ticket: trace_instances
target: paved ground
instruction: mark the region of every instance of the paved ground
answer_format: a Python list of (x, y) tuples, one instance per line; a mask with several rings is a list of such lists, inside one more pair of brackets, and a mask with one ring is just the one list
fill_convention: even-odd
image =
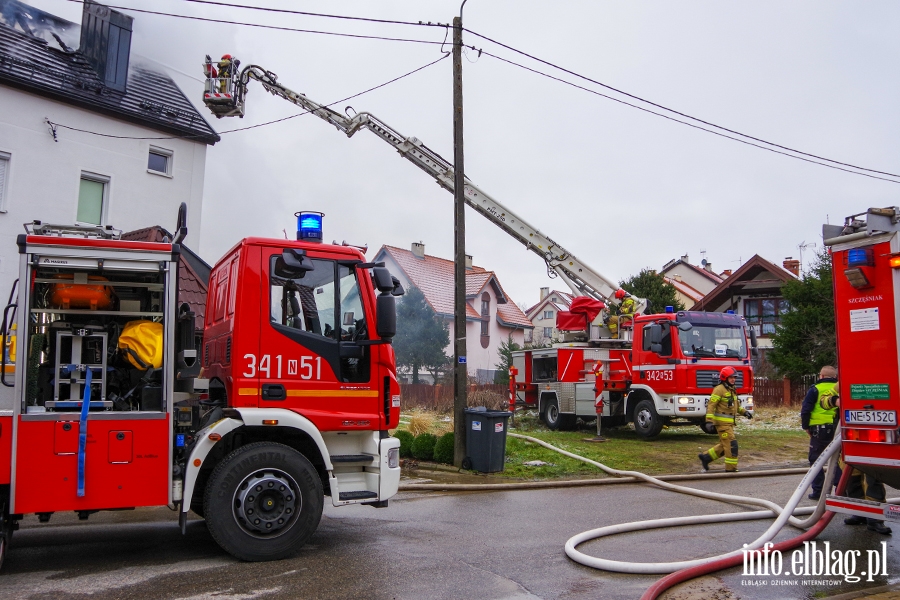
[[(403, 493), (386, 510), (367, 507), (326, 508), (320, 529), (296, 557), (273, 563), (240, 563), (224, 553), (214, 543), (201, 520), (190, 521), (187, 536), (181, 536), (172, 513), (165, 508), (94, 514), (86, 524), (69, 515), (54, 515), (50, 524), (39, 524), (32, 516), (15, 535), (0, 581), (0, 598), (154, 598), (172, 599), (327, 598), (363, 597), (372, 599), (469, 598), (635, 599), (659, 577), (605, 573), (578, 565), (567, 558), (562, 548), (571, 535), (603, 525), (650, 518), (736, 511), (736, 507), (638, 485), (485, 493)], [(773, 599), (822, 597), (882, 588), (900, 581), (900, 545), (896, 540), (845, 525), (837, 518), (819, 538), (838, 550), (869, 549), (887, 541), (888, 575), (853, 584), (840, 577), (821, 577), (815, 585), (787, 584), (783, 581), (815, 579), (811, 577), (747, 577), (737, 568), (672, 591), (668, 598)], [(580, 548), (588, 553), (625, 560), (660, 561), (692, 558), (735, 549), (755, 538), (767, 526), (765, 521), (755, 521), (679, 529), (645, 531), (589, 543)], [(696, 487), (764, 497), (783, 504), (800, 476), (775, 478), (693, 482)], [(795, 534), (790, 529), (778, 537), (783, 540)]]

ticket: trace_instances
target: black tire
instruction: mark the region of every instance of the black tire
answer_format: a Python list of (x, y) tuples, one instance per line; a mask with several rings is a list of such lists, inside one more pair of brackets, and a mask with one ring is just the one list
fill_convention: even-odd
[(549, 429), (555, 431), (560, 428), (561, 420), (561, 416), (559, 412), (558, 401), (554, 399), (545, 403), (543, 418), (545, 423)]
[(563, 431), (572, 431), (577, 429), (577, 416), (573, 414), (561, 414), (559, 418), (560, 424), (559, 429)]
[(662, 430), (664, 424), (663, 420), (656, 411), (653, 401), (648, 399), (643, 399), (635, 406), (633, 420), (635, 431), (642, 437), (649, 438), (657, 436)]
[(464, 470), (471, 470), (473, 465), (472, 461), (470, 457), (466, 457), (462, 460), (461, 467)]
[(704, 433), (712, 435), (717, 435), (717, 431), (714, 424), (706, 421), (699, 425), (699, 426)]
[(13, 522), (9, 515), (8, 508), (9, 504), (8, 499), (4, 497), (2, 502), (0, 502), (0, 568), (1, 570), (11, 541), (13, 531)]
[(308, 459), (295, 450), (285, 445), (268, 442), (257, 442), (238, 448), (225, 457), (217, 466), (210, 477), (204, 495), (204, 513), (209, 531), (217, 543), (236, 558), (247, 561), (261, 561), (278, 560), (291, 555), (301, 548), (317, 528), (322, 514), (324, 497), (322, 483), (315, 469)]

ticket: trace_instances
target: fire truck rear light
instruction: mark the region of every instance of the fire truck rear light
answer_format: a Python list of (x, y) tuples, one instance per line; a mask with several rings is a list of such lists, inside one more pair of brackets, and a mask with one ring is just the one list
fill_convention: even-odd
[(198, 459), (194, 459), (193, 464), (194, 467), (199, 467), (202, 463), (201, 459), (197, 458)]
[(261, 421), (263, 425), (276, 425), (280, 422), (276, 419), (265, 419)]
[(399, 465), (399, 448), (392, 448), (388, 450), (388, 464), (389, 468), (397, 468)]
[(211, 433), (208, 435), (208, 439), (214, 442), (216, 442), (220, 440), (222, 436), (218, 433)]
[(894, 256), (890, 257), (889, 261), (890, 267), (895, 268), (900, 268), (900, 255), (896, 255), (898, 256)]
[(844, 273), (850, 285), (857, 289), (861, 289), (870, 287), (870, 283), (863, 272), (861, 268), (855, 267), (857, 268), (849, 268), (844, 270)]
[(861, 429), (850, 428), (842, 430), (844, 441), (852, 441), (868, 443), (877, 443), (896, 444), (900, 438), (897, 430), (885, 429)]

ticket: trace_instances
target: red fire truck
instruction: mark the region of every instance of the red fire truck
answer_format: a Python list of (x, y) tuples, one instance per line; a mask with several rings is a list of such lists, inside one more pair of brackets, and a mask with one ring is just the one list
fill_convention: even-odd
[[(900, 350), (898, 346), (900, 305), (900, 207), (876, 208), (848, 217), (843, 225), (823, 225), (823, 236), (831, 254), (837, 338), (843, 457), (846, 463), (896, 488), (900, 486), (900, 434), (897, 415), (900, 410)], [(900, 521), (900, 506), (833, 496), (827, 499), (828, 509), (873, 518)]]
[[(594, 335), (582, 342), (556, 344), (553, 348), (514, 352), (510, 391), (516, 406), (536, 409), (550, 429), (572, 429), (578, 417), (589, 420), (597, 417), (597, 399), (603, 400), (600, 412), (603, 424), (613, 426), (633, 422), (636, 432), (645, 437), (657, 436), (666, 425), (697, 425), (708, 433), (716, 433), (705, 423), (706, 407), (711, 391), (718, 384), (720, 370), (728, 365), (736, 369), (738, 394), (743, 406), (752, 410), (753, 374), (751, 360), (757, 349), (752, 331), (748, 348), (746, 332), (748, 328), (743, 317), (735, 314), (687, 311), (635, 316), (630, 339), (608, 339)], [(585, 322), (583, 329), (597, 331), (599, 326)]]
[(394, 297), (403, 291), (383, 265), (370, 264), (356, 248), (321, 244), (321, 214), (303, 213), (297, 241), (248, 238), (238, 243), (212, 268), (201, 346), (195, 347), (194, 313), (177, 299), (180, 244), (186, 233), (183, 205), (177, 235), (171, 243), (125, 241), (110, 227), (66, 227), (33, 222), (18, 239), (21, 258), (18, 291), (4, 311), (4, 324), (16, 322), (18, 349), (13, 373), (3, 364), (0, 409), (0, 561), (19, 520), (32, 513), (46, 523), (56, 511), (75, 511), (83, 520), (96, 511), (167, 505), (178, 512), (183, 530), (189, 508), (204, 516), (212, 536), (226, 551), (243, 560), (272, 560), (293, 553), (317, 528), (326, 494), (335, 506), (354, 504), (385, 506), (400, 484), (399, 441), (387, 435), (399, 418), (399, 394), (391, 340), (395, 329)]

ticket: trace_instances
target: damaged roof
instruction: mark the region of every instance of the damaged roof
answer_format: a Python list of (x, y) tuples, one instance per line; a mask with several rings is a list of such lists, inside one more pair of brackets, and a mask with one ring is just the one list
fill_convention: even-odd
[(139, 57), (132, 55), (127, 76), (127, 91), (118, 91), (106, 86), (82, 52), (67, 47), (65, 40), (72, 40), (72, 32), (79, 26), (14, 0), (0, 0), (0, 83), (18, 89), (173, 135), (212, 145), (221, 139), (205, 119), (194, 107), (171, 78), (142, 64)]

